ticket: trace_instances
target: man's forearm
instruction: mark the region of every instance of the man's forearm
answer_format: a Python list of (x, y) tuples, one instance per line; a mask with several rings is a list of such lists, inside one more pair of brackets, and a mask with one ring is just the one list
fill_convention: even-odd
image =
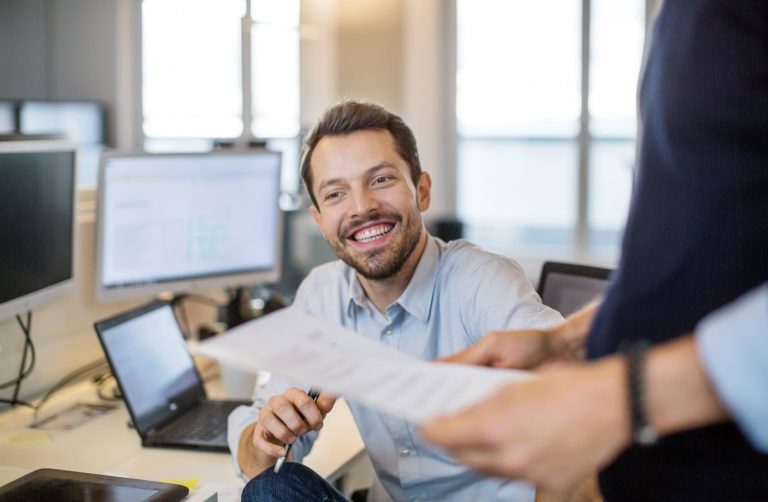
[(241, 471), (250, 479), (262, 472), (266, 469), (275, 464), (276, 459), (266, 454), (254, 446), (252, 442), (252, 438), (253, 432), (257, 424), (253, 423), (246, 427), (241, 434), (238, 445), (237, 459), (240, 466)]
[(645, 377), (647, 393), (644, 401), (650, 422), (660, 434), (668, 434), (721, 422), (727, 419), (727, 412), (717, 396), (708, 378), (698, 355), (693, 338), (688, 336), (659, 346), (649, 352), (646, 366)]

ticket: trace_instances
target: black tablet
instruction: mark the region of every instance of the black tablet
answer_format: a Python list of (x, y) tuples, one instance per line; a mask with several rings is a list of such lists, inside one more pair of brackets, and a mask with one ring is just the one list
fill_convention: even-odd
[(79, 502), (84, 501), (103, 502), (180, 501), (190, 492), (186, 487), (174, 484), (54, 469), (38, 469), (12, 482), (0, 487), (0, 502)]

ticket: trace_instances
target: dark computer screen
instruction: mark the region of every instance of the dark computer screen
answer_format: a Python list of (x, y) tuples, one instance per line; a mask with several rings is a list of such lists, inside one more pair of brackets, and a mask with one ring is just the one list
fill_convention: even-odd
[(55, 135), (78, 146), (78, 185), (91, 187), (96, 185), (99, 156), (105, 145), (105, 110), (103, 105), (96, 101), (23, 100), (19, 102), (18, 128), (20, 133), (27, 135)]
[(32, 304), (19, 304), (14, 307), (11, 303), (37, 294), (50, 292), (57, 287), (73, 280), (75, 157), (74, 150), (70, 149), (34, 151), (37, 146), (32, 142), (25, 142), (20, 151), (9, 148), (7, 144), (0, 144), (0, 242), (0, 318), (31, 308)]

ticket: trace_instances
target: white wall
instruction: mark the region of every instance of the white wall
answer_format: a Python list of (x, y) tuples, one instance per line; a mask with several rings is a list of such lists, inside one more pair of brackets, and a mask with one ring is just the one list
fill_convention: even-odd
[(400, 77), (403, 71), (402, 44), (402, 2), (398, 0), (338, 0), (338, 26), (339, 94), (344, 98), (372, 100), (393, 111), (402, 113), (402, 81)]
[(377, 102), (403, 117), (415, 132), (423, 166), (433, 178), (432, 207), (425, 216), (429, 220), (455, 216), (455, 107), (454, 103), (455, 67), (449, 44), (454, 44), (453, 27), (454, 0), (303, 0), (302, 73), (302, 126), (309, 127), (325, 108), (342, 98), (368, 99)]
[(402, 110), (403, 118), (413, 129), (418, 141), (423, 169), (431, 174), (432, 182), (432, 204), (426, 219), (454, 218), (456, 210), (456, 139), (455, 116), (455, 60), (449, 47), (456, 42), (453, 29), (455, 7), (454, 0), (404, 0), (403, 17)]
[(328, 105), (339, 99), (339, 93), (337, 24), (337, 8), (335, 0), (303, 0), (301, 11), (301, 23), (300, 70), (301, 128), (309, 128)]

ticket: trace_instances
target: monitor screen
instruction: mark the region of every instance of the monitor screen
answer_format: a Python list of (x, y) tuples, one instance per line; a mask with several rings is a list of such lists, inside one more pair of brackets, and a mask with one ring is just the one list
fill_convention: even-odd
[(259, 151), (195, 154), (103, 154), (100, 165), (97, 252), (97, 298), (101, 301), (146, 297), (164, 292), (176, 293), (215, 286), (236, 286), (278, 281), (282, 249), (282, 219), (278, 201), (280, 193), (280, 153)]
[(104, 109), (100, 103), (92, 101), (21, 101), (19, 112), (19, 128), (21, 133), (28, 134), (61, 134), (67, 140), (79, 144), (104, 144)]
[(73, 147), (57, 142), (0, 142), (0, 244), (0, 319), (29, 310), (68, 292), (74, 284), (75, 234), (75, 151)]

